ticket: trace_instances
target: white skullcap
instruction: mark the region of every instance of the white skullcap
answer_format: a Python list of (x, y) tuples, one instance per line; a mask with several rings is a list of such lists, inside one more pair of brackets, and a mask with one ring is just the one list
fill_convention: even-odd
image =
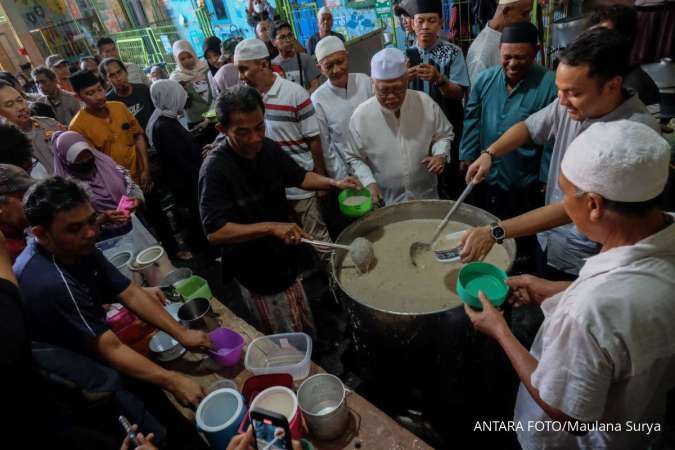
[(582, 191), (596, 193), (609, 200), (623, 202), (643, 202), (653, 199), (663, 192), (668, 178), (670, 158), (670, 146), (657, 132), (642, 123), (626, 120), (593, 124), (576, 138), (568, 147), (561, 164), (561, 171), (569, 181)]
[(344, 44), (341, 39), (335, 36), (328, 36), (321, 39), (317, 44), (315, 50), (315, 56), (318, 62), (319, 62), (324, 58), (334, 53), (347, 50)]
[(516, 3), (520, 1), (521, 0), (499, 0), (498, 3), (498, 5), (508, 5)]
[(262, 40), (255, 38), (250, 38), (243, 40), (236, 45), (233, 59), (236, 61), (246, 61), (263, 59), (269, 57), (269, 52), (266, 45)]
[(372, 58), (371, 63), (371, 78), (379, 80), (390, 80), (402, 77), (407, 72), (407, 61), (403, 52), (397, 48), (385, 48), (376, 53)]
[(321, 16), (325, 14), (331, 15), (332, 16), (333, 15), (332, 12), (328, 7), (324, 6), (320, 8), (317, 13), (317, 19), (320, 20)]

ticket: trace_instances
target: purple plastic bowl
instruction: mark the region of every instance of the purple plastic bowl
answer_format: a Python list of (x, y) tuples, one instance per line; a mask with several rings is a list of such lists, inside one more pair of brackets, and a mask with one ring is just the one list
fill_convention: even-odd
[(216, 362), (222, 366), (228, 367), (236, 365), (240, 359), (242, 349), (245, 343), (244, 338), (238, 333), (230, 329), (221, 327), (209, 333), (209, 336), (214, 346), (214, 350), (209, 351), (211, 358)]

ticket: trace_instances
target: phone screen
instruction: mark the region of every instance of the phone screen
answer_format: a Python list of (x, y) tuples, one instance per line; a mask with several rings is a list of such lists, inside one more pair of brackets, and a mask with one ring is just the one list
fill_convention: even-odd
[(257, 411), (251, 411), (251, 418), (257, 446), (257, 450), (292, 450), (291, 438), (287, 420), (282, 417), (272, 417)]

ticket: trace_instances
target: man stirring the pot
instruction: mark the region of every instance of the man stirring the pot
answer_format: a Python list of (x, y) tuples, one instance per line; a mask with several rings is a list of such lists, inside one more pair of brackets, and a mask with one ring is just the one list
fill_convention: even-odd
[(307, 330), (311, 332), (314, 326), (306, 295), (299, 278), (302, 255), (301, 239), (310, 237), (291, 219), (289, 206), (285, 196), (285, 188), (293, 186), (309, 190), (360, 188), (358, 182), (351, 176), (339, 181), (303, 169), (273, 141), (265, 137), (265, 107), (261, 95), (250, 86), (237, 86), (222, 93), (217, 102), (218, 129), (226, 138), (219, 147), (209, 153), (200, 170), (199, 185), (199, 200), (202, 222), (210, 244), (222, 246), (222, 262), (225, 275), (233, 275), (240, 288), (245, 304), (263, 332), (270, 333)]
[(152, 390), (148, 384), (160, 387), (172, 393), (181, 404), (197, 406), (206, 393), (196, 382), (176, 372), (164, 369), (121, 342), (108, 326), (103, 304), (120, 302), (144, 321), (168, 333), (188, 349), (202, 351), (212, 346), (207, 333), (187, 329), (173, 319), (161, 305), (160, 300), (122, 275), (95, 247), (96, 227), (96, 214), (90, 204), (86, 192), (75, 182), (58, 177), (52, 177), (33, 185), (26, 194), (24, 202), (25, 214), (34, 237), (17, 259), (14, 268), (27, 309), (34, 340), (58, 346), (95, 358), (117, 370), (137, 384), (143, 382), (142, 391), (148, 392)]
[[(600, 253), (587, 259), (575, 283), (550, 281), (527, 275), (507, 279), (517, 303), (541, 304), (545, 319), (529, 352), (514, 336), (503, 317), (481, 293), (482, 313), (464, 307), (476, 329), (496, 339), (511, 362), (521, 381), (514, 414), (519, 440), (523, 449), (647, 448), (660, 433), (664, 417), (666, 393), (675, 386), (675, 312), (675, 227), (673, 216), (662, 212), (660, 198), (668, 178), (671, 146), (654, 131), (642, 123), (622, 120), (592, 125), (570, 144), (562, 161), (559, 185), (563, 193), (562, 205), (578, 229), (602, 247)], [(535, 422), (546, 426), (546, 421), (556, 421), (560, 428), (531, 427)]]

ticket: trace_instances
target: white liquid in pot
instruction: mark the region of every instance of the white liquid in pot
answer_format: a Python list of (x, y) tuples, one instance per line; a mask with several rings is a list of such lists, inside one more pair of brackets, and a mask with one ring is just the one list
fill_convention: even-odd
[[(424, 252), (418, 256), (417, 267), (412, 265), (409, 255), (409, 248), (414, 241), (429, 242), (440, 221), (435, 219), (419, 219), (402, 221), (386, 225), (364, 236), (373, 243), (376, 261), (373, 268), (366, 274), (360, 275), (347, 254), (337, 274), (341, 283), (349, 295), (368, 305), (386, 310), (406, 313), (410, 312), (423, 313), (454, 307), (463, 304), (455, 293), (457, 277), (462, 266), (461, 262), (442, 263), (436, 260), (432, 252)], [(484, 261), (506, 270), (509, 263), (509, 257), (505, 247), (495, 244)], [(469, 225), (451, 221), (442, 232), (441, 237), (453, 232), (469, 229)]]

